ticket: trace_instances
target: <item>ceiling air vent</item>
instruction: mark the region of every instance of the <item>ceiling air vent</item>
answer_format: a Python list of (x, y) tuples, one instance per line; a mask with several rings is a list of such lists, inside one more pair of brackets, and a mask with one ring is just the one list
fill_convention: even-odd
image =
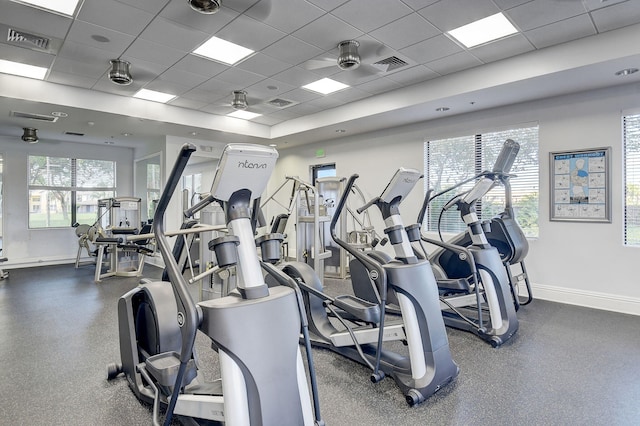
[(62, 40), (57, 38), (52, 38), (28, 32), (17, 28), (13, 28), (5, 24), (0, 24), (0, 32), (3, 36), (0, 39), (0, 43), (2, 43), (45, 53), (56, 54), (62, 44)]
[(49, 115), (45, 115), (15, 111), (11, 111), (11, 115), (12, 117), (21, 118), (33, 119), (34, 120), (50, 122), (55, 122), (57, 121), (59, 117), (57, 117)]
[(296, 102), (284, 99), (279, 98), (275, 98), (267, 102), (267, 104), (274, 106), (278, 108), (285, 108), (294, 105)]
[(78, 136), (83, 136), (86, 134), (82, 133), (76, 132), (65, 131), (64, 133), (65, 135)]
[(379, 69), (384, 72), (390, 72), (400, 68), (408, 65), (408, 63), (401, 59), (395, 56), (393, 56), (380, 60), (372, 64), (375, 67)]
[(23, 32), (10, 28), (8, 30), (7, 41), (13, 43), (17, 43), (28, 44), (33, 47), (46, 51), (48, 48), (50, 41), (50, 39), (43, 37)]

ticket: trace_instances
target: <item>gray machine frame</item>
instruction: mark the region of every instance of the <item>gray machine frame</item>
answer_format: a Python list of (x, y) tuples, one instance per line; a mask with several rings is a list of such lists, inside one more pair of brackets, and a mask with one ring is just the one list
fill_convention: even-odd
[[(266, 186), (278, 156), (276, 149), (248, 144), (230, 144), (225, 147), (215, 175), (210, 196), (191, 210), (191, 214), (215, 200), (224, 205), (229, 235), (210, 243), (220, 261), (224, 254), (226, 265), (235, 264), (238, 272), (237, 288), (227, 296), (198, 303), (193, 302), (185, 280), (172, 254), (163, 228), (164, 214), (194, 147), (188, 143), (181, 150), (158, 204), (153, 224), (157, 243), (166, 265), (170, 282), (148, 282), (122, 296), (118, 303), (118, 310), (122, 365), (110, 364), (108, 376), (112, 378), (123, 372), (135, 394), (142, 400), (154, 404), (154, 424), (159, 424), (159, 405), (166, 404), (165, 426), (169, 424), (174, 413), (186, 422), (196, 424), (200, 420), (223, 422), (227, 425), (321, 425), (311, 350), (306, 351), (311, 387), (311, 393), (299, 346), (300, 332), (307, 336), (304, 306), (295, 282), (278, 270), (265, 268), (258, 259), (251, 221), (251, 202), (258, 198)], [(194, 350), (195, 337), (198, 329), (208, 336), (219, 355), (221, 379), (208, 383), (202, 380)], [(267, 287), (262, 272), (263, 267), (285, 286)], [(157, 322), (148, 324), (153, 317)]]
[[(371, 380), (376, 383), (387, 375), (391, 376), (402, 391), (408, 404), (412, 406), (420, 403), (456, 378), (460, 370), (451, 357), (446, 331), (440, 314), (437, 287), (429, 263), (418, 259), (404, 251), (408, 247), (401, 241), (404, 230), (398, 213), (384, 220), (392, 221), (394, 238), (390, 238), (398, 256), (396, 260), (382, 264), (339, 237), (336, 232), (336, 222), (345, 209), (346, 201), (358, 176), (354, 174), (348, 181), (332, 218), (330, 231), (335, 242), (349, 253), (355, 260), (366, 265), (379, 294), (386, 294), (387, 285), (397, 294), (402, 306), (402, 320), (385, 324), (385, 296), (378, 304), (348, 295), (330, 297), (324, 293), (322, 284), (310, 269), (286, 263), (280, 266), (283, 270), (301, 282), (300, 286), (304, 292), (313, 344), (333, 351), (372, 368)], [(406, 185), (407, 179), (414, 177), (414, 170), (402, 169), (380, 196), (364, 207), (376, 204), (384, 211), (390, 206), (397, 206), (416, 183), (417, 178)], [(408, 344), (408, 357), (383, 348), (383, 341), (400, 339)], [(339, 319), (345, 328), (341, 331), (331, 323), (331, 316)]]

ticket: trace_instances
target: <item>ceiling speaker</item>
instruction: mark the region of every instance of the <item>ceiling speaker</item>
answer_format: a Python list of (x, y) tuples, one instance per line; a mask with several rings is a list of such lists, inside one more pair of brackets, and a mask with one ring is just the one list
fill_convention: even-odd
[(232, 92), (233, 96), (233, 99), (231, 105), (234, 109), (243, 110), (245, 110), (248, 106), (246, 97), (247, 93), (246, 91), (238, 90)]
[(114, 83), (120, 85), (128, 85), (132, 83), (133, 79), (130, 73), (130, 63), (126, 61), (118, 59), (110, 60), (112, 68), (109, 72), (109, 79)]
[(23, 128), (23, 134), (21, 138), (24, 142), (31, 143), (36, 143), (38, 142), (37, 129), (33, 128)]
[(216, 13), (219, 9), (221, 5), (221, 0), (187, 0), (187, 1), (191, 8), (201, 13), (206, 14), (212, 14)]

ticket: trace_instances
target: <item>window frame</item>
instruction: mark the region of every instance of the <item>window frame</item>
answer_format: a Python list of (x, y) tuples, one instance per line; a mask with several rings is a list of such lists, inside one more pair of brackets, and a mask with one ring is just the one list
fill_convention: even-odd
[[(622, 242), (625, 247), (640, 247), (640, 200), (635, 204), (630, 205), (629, 201), (631, 196), (630, 182), (633, 178), (634, 184), (640, 186), (640, 148), (640, 112), (636, 111), (629, 111), (622, 114), (622, 122), (623, 184), (623, 225)], [(637, 220), (639, 223), (633, 225), (633, 230), (638, 231), (638, 237), (633, 237), (630, 242), (630, 221), (631, 207), (635, 207), (635, 211), (638, 216)], [(633, 132), (629, 133), (629, 121), (633, 120)], [(629, 154), (633, 154), (633, 163), (631, 162)], [(634, 144), (635, 150), (629, 146)], [(633, 195), (639, 197), (638, 193)]]
[[(522, 179), (519, 186), (517, 178), (511, 182), (513, 195), (514, 207), (520, 204), (528, 205), (527, 209), (535, 214), (534, 220), (528, 219), (529, 227), (525, 230), (529, 239), (539, 238), (540, 217), (540, 168), (539, 145), (539, 123), (531, 122), (520, 125), (488, 130), (471, 134), (438, 139), (424, 139), (424, 177), (425, 192), (434, 186), (431, 180), (432, 156), (438, 154), (438, 150), (430, 149), (438, 144), (447, 144), (468, 145), (472, 152), (466, 151), (469, 155), (461, 156), (460, 165), (465, 169), (463, 162), (467, 163), (469, 169), (473, 168), (473, 174), (469, 173), (464, 177), (453, 181), (439, 183), (441, 187), (435, 188), (437, 192), (448, 188), (490, 168), (492, 164), (485, 164), (494, 160), (485, 157), (487, 153), (494, 154), (495, 148), (509, 137), (523, 144), (521, 139), (514, 135), (519, 132), (531, 133), (533, 140), (527, 139), (526, 143), (533, 142), (525, 151), (521, 147), (521, 152), (528, 151), (528, 158), (520, 163), (520, 167), (527, 167), (522, 173)], [(445, 213), (448, 217), (440, 217), (441, 206), (437, 207), (430, 203), (423, 225), (426, 232), (440, 232), (450, 234), (454, 234), (465, 231), (466, 227), (460, 218), (457, 209), (452, 209)], [(505, 197), (504, 188), (500, 186), (490, 191), (482, 200), (478, 201), (477, 210), (479, 218), (490, 218), (496, 214), (495, 207), (500, 203), (504, 206)], [(448, 199), (473, 185), (475, 181), (471, 180), (466, 187), (462, 186), (443, 197), (436, 204), (444, 205)], [(438, 175), (445, 180), (451, 176)], [(518, 171), (512, 169), (512, 173), (518, 176)], [(443, 170), (446, 165), (441, 163), (439, 167)], [(520, 196), (520, 203), (516, 199), (518, 192)], [(516, 167), (518, 163), (520, 156), (516, 160)], [(445, 152), (441, 149), (440, 155)], [(444, 224), (438, 224), (442, 220)], [(530, 184), (531, 190), (527, 189)]]
[[(105, 192), (98, 198), (112, 197), (116, 195), (117, 172), (117, 161), (111, 160), (64, 157), (59, 157), (47, 155), (28, 154), (27, 159), (28, 189), (28, 201), (27, 205), (28, 229), (32, 230), (64, 228), (73, 226), (78, 220), (78, 194), (92, 192)], [(40, 213), (49, 213), (51, 208), (48, 193), (53, 191), (68, 192), (70, 197), (69, 204), (69, 223), (62, 225), (52, 225), (48, 223), (44, 226), (32, 226), (32, 213), (37, 213), (32, 208), (32, 193), (38, 192), (41, 207), (43, 195), (48, 201), (44, 204), (46, 210)], [(46, 163), (50, 159), (69, 160), (69, 184), (56, 185), (51, 183), (44, 185), (31, 183), (34, 177), (31, 169), (32, 158), (44, 158)], [(86, 186), (84, 183), (78, 184), (78, 163), (84, 161), (98, 161), (112, 164), (112, 186)]]

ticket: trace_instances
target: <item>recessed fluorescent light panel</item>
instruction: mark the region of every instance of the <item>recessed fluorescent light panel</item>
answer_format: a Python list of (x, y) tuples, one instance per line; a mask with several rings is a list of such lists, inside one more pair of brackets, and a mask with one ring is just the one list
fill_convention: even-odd
[(518, 32), (516, 28), (511, 23), (501, 12), (497, 14), (481, 19), (448, 32), (448, 34), (468, 48), (469, 48), (493, 41)]
[(176, 97), (175, 95), (144, 89), (140, 89), (137, 93), (133, 95), (133, 97), (153, 101), (158, 102), (165, 103), (172, 99)]
[(227, 116), (237, 118), (248, 120), (261, 116), (262, 114), (255, 113), (244, 110), (237, 110), (233, 112), (228, 114), (227, 115)]
[(79, 0), (54, 0), (56, 1), (48, 0), (23, 0), (15, 1), (13, 2), (21, 3), (37, 7), (43, 9), (55, 12), (69, 16), (73, 16), (77, 6)]
[(231, 65), (236, 63), (255, 52), (252, 50), (214, 36), (199, 47), (193, 51), (194, 54), (225, 63)]
[(314, 82), (301, 87), (302, 88), (326, 95), (349, 87), (351, 87), (347, 85), (339, 82), (328, 78), (324, 78)]
[(4, 60), (0, 59), (0, 72), (10, 74), (31, 78), (43, 80), (47, 72), (47, 68), (29, 65), (21, 63)]

